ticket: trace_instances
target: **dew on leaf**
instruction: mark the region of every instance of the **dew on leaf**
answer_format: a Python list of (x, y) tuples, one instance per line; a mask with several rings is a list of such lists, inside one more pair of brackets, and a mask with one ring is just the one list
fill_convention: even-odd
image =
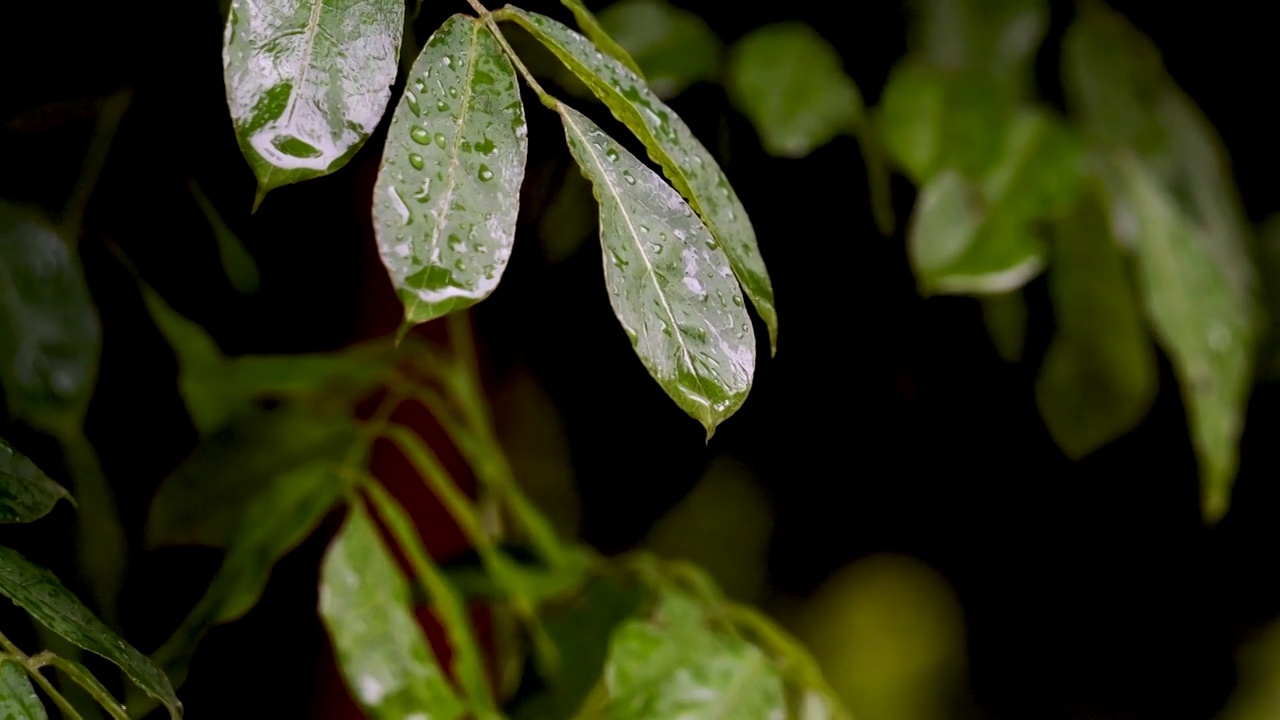
[(410, 132), (411, 139), (419, 144), (425, 145), (430, 143), (430, 134), (426, 129), (419, 127), (415, 127)]
[(424, 159), (420, 154), (414, 153), (410, 153), (408, 156), (408, 161), (413, 168), (421, 171), (425, 166)]

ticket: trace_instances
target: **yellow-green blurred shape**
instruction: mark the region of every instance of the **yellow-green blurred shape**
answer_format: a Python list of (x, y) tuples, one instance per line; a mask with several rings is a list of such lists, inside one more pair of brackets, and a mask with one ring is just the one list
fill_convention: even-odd
[(518, 482), (538, 508), (549, 518), (561, 537), (571, 538), (576, 536), (580, 521), (580, 507), (574, 481), (570, 451), (559, 413), (552, 399), (527, 368), (520, 367), (493, 398), (496, 431)]
[(1271, 720), (1280, 717), (1280, 621), (1274, 621), (1256, 636), (1242, 646), (1237, 655), (1237, 685), (1223, 710), (1216, 716), (1216, 720)]
[(857, 720), (942, 720), (956, 715), (966, 681), (966, 654), (962, 610), (948, 582), (928, 565), (909, 557), (884, 554), (867, 557), (835, 573), (817, 592), (797, 609), (791, 624), (798, 638), (809, 646), (835, 691)]
[(715, 459), (689, 494), (655, 524), (645, 542), (646, 548), (664, 557), (690, 561), (705, 570), (729, 596), (737, 600), (750, 601), (758, 600), (764, 587), (767, 556), (774, 520), (769, 501), (746, 466), (727, 456), (720, 456)]

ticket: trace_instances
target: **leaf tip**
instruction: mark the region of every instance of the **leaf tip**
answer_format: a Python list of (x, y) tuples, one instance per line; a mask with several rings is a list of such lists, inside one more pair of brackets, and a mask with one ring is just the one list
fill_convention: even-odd
[(1229, 509), (1230, 499), (1230, 492), (1228, 488), (1217, 487), (1206, 485), (1202, 492), (1202, 516), (1206, 527), (1211, 528), (1217, 525), (1226, 514)]
[(255, 193), (255, 197), (251, 209), (251, 214), (255, 214), (269, 191), (269, 189), (262, 185), (259, 185)]
[(411, 331), (416, 327), (416, 323), (414, 323), (407, 318), (402, 320), (402, 321), (395, 334), (394, 345), (398, 349)]

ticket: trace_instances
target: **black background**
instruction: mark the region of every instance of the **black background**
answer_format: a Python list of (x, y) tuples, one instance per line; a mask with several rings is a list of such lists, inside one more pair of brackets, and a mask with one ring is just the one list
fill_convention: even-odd
[[(1025, 362), (1010, 367), (997, 357), (973, 300), (918, 298), (900, 237), (882, 238), (872, 223), (857, 143), (841, 138), (801, 161), (768, 158), (716, 86), (699, 84), (671, 103), (714, 152), (726, 136), (725, 168), (753, 219), (776, 289), (781, 325), (779, 355), (760, 361), (751, 398), (706, 447), (699, 426), (683, 416), (643, 371), (609, 310), (593, 244), (549, 268), (532, 239), (548, 187), (529, 181), (516, 251), (501, 287), (477, 311), (486, 367), (496, 383), (520, 361), (537, 371), (564, 415), (583, 501), (586, 539), (609, 553), (627, 548), (699, 478), (712, 453), (729, 452), (752, 466), (774, 501), (778, 520), (769, 573), (778, 593), (803, 595), (836, 567), (873, 551), (915, 554), (941, 570), (959, 592), (968, 621), (972, 690), (983, 718), (1208, 718), (1235, 682), (1231, 655), (1242, 636), (1280, 612), (1271, 577), (1280, 551), (1268, 530), (1280, 516), (1276, 471), (1277, 390), (1260, 384), (1251, 397), (1239, 477), (1230, 515), (1212, 532), (1200, 524), (1196, 472), (1179, 397), (1166, 361), (1157, 406), (1137, 430), (1081, 463), (1069, 464), (1051, 442), (1036, 412), (1031, 383), (1053, 327), (1043, 279), (1030, 284), (1031, 329)], [(127, 527), (140, 528), (155, 484), (193, 447), (195, 437), (176, 394), (172, 356), (144, 312), (131, 280), (101, 248), (104, 237), (116, 241), (175, 307), (207, 326), (228, 353), (324, 350), (391, 327), (369, 325), (370, 296), (391, 297), (373, 248), (368, 209), (382, 132), (340, 173), (274, 192), (252, 217), (253, 179), (235, 143), (223, 96), (218, 5), (212, 0), (163, 4), (27, 3), (2, 15), (0, 123), (0, 195), (58, 208), (67, 196), (87, 144), (94, 99), (128, 86), (135, 94), (89, 209), (82, 251), (104, 323), (104, 358), (88, 428), (117, 487)], [(1251, 219), (1276, 211), (1274, 169), (1280, 159), (1266, 102), (1274, 69), (1273, 33), (1258, 5), (1113, 2), (1162, 48), (1169, 70), (1221, 130)], [(216, 630), (202, 647), (183, 695), (191, 717), (304, 717), (321, 637), (314, 615), (314, 573), (325, 537), (315, 537), (281, 564), (261, 606), (240, 623)], [(790, 18), (811, 22), (838, 48), (869, 102), (874, 102), (893, 62), (905, 52), (905, 15), (899, 3), (685, 3), (728, 42), (763, 24)], [(177, 550), (134, 554), (123, 622), (143, 650), (156, 646), (198, 596), (217, 555)], [(259, 261), (266, 282), (258, 298), (242, 299), (225, 284), (210, 231), (186, 187), (194, 176)], [(4, 530), (3, 540), (68, 574), (71, 511), (63, 506), (43, 529)], [(556, 177), (568, 161), (557, 120), (529, 97), (531, 164)], [(1060, 2), (1038, 65), (1044, 98), (1058, 104), (1057, 50), (1072, 8)], [(5, 435), (43, 463), (56, 463), (55, 448), (27, 428), (10, 422)], [(427, 2), (417, 26), (420, 39), (463, 3)], [(65, 103), (63, 113), (14, 125), (17, 114), (48, 103)], [(894, 188), (899, 218), (907, 216), (914, 192), (899, 178)], [(527, 7), (565, 18), (558, 5), (532, 1)]]

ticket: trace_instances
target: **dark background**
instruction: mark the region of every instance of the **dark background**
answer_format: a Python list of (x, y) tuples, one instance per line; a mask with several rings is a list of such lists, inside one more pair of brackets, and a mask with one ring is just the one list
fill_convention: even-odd
[[(1067, 463), (1046, 433), (1035, 408), (1032, 381), (1053, 327), (1043, 279), (1030, 284), (1031, 326), (1025, 361), (1007, 366), (992, 348), (976, 300), (918, 298), (900, 237), (883, 238), (874, 230), (857, 142), (840, 138), (802, 161), (769, 158), (716, 85), (696, 85), (672, 102), (674, 108), (721, 158), (755, 225), (775, 286), (781, 323), (779, 355), (760, 360), (751, 398), (710, 443), (645, 374), (608, 308), (593, 239), (565, 261), (549, 267), (534, 237), (549, 190), (569, 162), (557, 120), (526, 95), (532, 142), (518, 245), (501, 287), (477, 311), (485, 364), (493, 383), (523, 362), (537, 373), (564, 415), (582, 500), (585, 539), (608, 553), (626, 549), (700, 477), (713, 453), (727, 452), (750, 465), (773, 500), (777, 521), (769, 571), (775, 593), (803, 596), (835, 568), (873, 551), (901, 551), (932, 563), (955, 587), (966, 613), (973, 694), (983, 718), (1208, 718), (1234, 683), (1233, 652), (1242, 636), (1280, 612), (1280, 596), (1269, 581), (1280, 552), (1269, 531), (1280, 517), (1275, 436), (1280, 393), (1260, 384), (1251, 397), (1239, 479), (1229, 516), (1211, 532), (1200, 525), (1196, 470), (1178, 394), (1166, 361), (1157, 406), (1139, 429), (1080, 463)], [(374, 249), (367, 207), (383, 138), (377, 133), (348, 166), (332, 176), (275, 191), (252, 217), (253, 179), (236, 145), (223, 96), (219, 7), (214, 0), (151, 5), (45, 2), (6, 8), (0, 58), (0, 196), (60, 208), (76, 176), (99, 98), (127, 86), (134, 94), (87, 215), (82, 252), (104, 324), (104, 358), (88, 429), (118, 490), (127, 528), (140, 529), (153, 488), (196, 442), (175, 390), (173, 357), (147, 318), (131, 279), (103, 249), (102, 239), (115, 240), (171, 304), (208, 328), (228, 353), (323, 350), (394, 329), (393, 300)], [(1272, 118), (1256, 98), (1269, 94), (1274, 66), (1273, 30), (1259, 5), (1115, 2), (1163, 50), (1168, 68), (1219, 129), (1231, 153), (1247, 212), (1257, 222), (1276, 210), (1274, 169), (1280, 160)], [(202, 647), (182, 694), (191, 717), (305, 715), (317, 655), (325, 651), (314, 613), (314, 573), (325, 538), (315, 537), (280, 565), (262, 604), (242, 622), (216, 630)], [(704, 17), (726, 42), (769, 22), (795, 18), (812, 23), (840, 50), (869, 103), (875, 102), (889, 69), (905, 51), (905, 14), (899, 3), (740, 3), (680, 2)], [(125, 606), (125, 631), (145, 652), (159, 643), (201, 593), (217, 554), (168, 550), (134, 555)], [(260, 295), (246, 300), (227, 286), (208, 225), (189, 195), (187, 178), (195, 178), (259, 261), (264, 281)], [(36, 540), (6, 530), (3, 540), (64, 568), (73, 512), (62, 506)], [(1072, 6), (1058, 2), (1039, 64), (1043, 98), (1060, 104), (1056, 52)], [(10, 422), (0, 430), (38, 458), (55, 450), (29, 429)], [(464, 4), (428, 2), (417, 25), (419, 39)], [(893, 190), (900, 219), (910, 211), (914, 190), (898, 177)], [(529, 2), (528, 8), (567, 17), (553, 2)]]

